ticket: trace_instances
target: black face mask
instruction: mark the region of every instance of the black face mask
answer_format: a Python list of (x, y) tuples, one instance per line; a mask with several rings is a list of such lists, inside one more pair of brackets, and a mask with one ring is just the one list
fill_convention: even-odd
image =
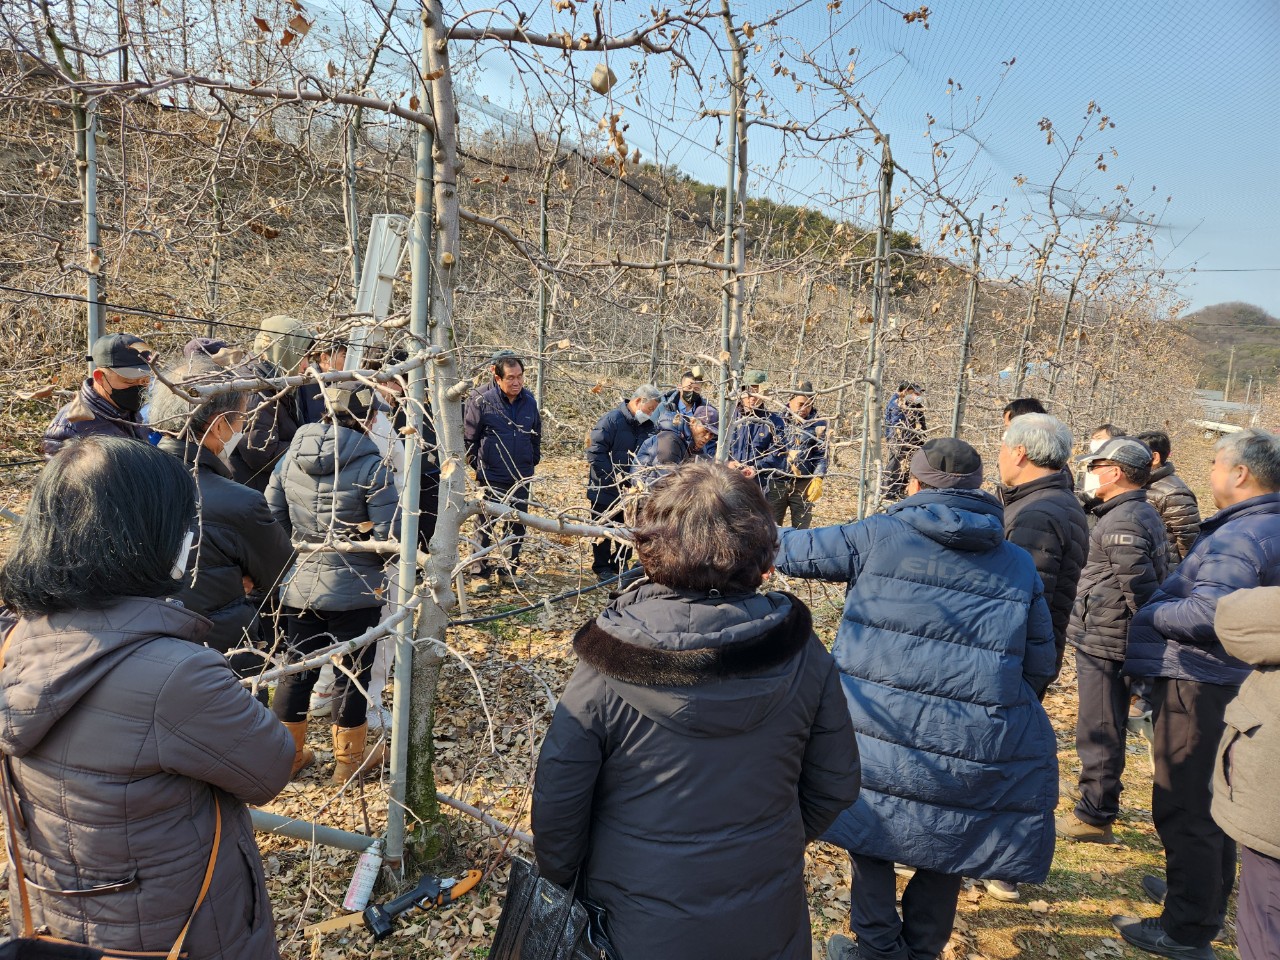
[(690, 389), (680, 392), (681, 399), (687, 403), (693, 402), (697, 395), (695, 390)]
[(139, 411), (143, 404), (143, 396), (147, 385), (142, 384), (124, 388), (111, 388), (110, 400), (119, 409), (126, 412), (135, 413)]

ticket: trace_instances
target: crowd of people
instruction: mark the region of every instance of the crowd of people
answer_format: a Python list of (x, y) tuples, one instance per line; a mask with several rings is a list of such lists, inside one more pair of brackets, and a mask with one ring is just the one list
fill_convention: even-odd
[[(1280, 958), (1280, 822), (1265, 776), (1280, 765), (1275, 673), (1280, 657), (1280, 436), (1248, 428), (1218, 441), (1210, 482), (1216, 513), (1206, 518), (1174, 467), (1168, 434), (1100, 425), (1078, 451), (1069, 429), (1032, 397), (1009, 402), (994, 475), (963, 439), (928, 436), (921, 385), (903, 381), (884, 410), (882, 510), (861, 521), (811, 528), (828, 470), (831, 430), (811, 381), (774, 389), (764, 371), (747, 370), (731, 405), (716, 408), (695, 365), (668, 391), (640, 383), (599, 419), (586, 438), (586, 501), (595, 520), (627, 524), (633, 547), (602, 537), (592, 548), (591, 572), (618, 585), (609, 605), (573, 637), (579, 661), (541, 747), (531, 809), (539, 869), (552, 881), (581, 888), (606, 909), (611, 938), (621, 958), (809, 958), (803, 847), (820, 838), (848, 850), (853, 870), (848, 930), (827, 942), (830, 960), (933, 960), (946, 948), (965, 877), (1003, 901), (1047, 877), (1056, 842), (1115, 843), (1129, 734), (1147, 737), (1155, 771), (1151, 807), (1167, 870), (1141, 880), (1159, 915), (1111, 918), (1125, 941), (1158, 956), (1209, 960), (1222, 933), (1241, 844), (1236, 933), (1243, 960)], [(113, 333), (92, 345), (93, 373), (44, 434), (47, 462), (0, 580), (10, 625), (0, 657), (0, 770), (14, 863), (9, 876), (15, 933), (34, 923), (72, 941), (120, 950), (168, 950), (190, 919), (189, 957), (276, 957), (270, 910), (245, 804), (265, 802), (316, 760), (305, 739), (321, 671), (294, 672), (255, 697), (242, 684), (274, 656), (297, 661), (366, 632), (384, 616), (392, 583), (384, 557), (357, 544), (395, 536), (406, 442), (422, 445), (419, 547), (430, 549), (441, 472), (430, 422), (408, 437), (403, 381), (321, 380), (246, 395), (229, 384), (239, 371), (266, 378), (344, 369), (346, 346), (284, 315), (265, 320), (250, 353), (201, 337), (165, 364), (140, 337)], [(525, 510), (542, 452), (543, 420), (517, 354), (494, 354), (463, 408), (465, 454), (481, 496)], [(378, 768), (385, 752), (371, 730), (387, 665), (371, 644), (341, 657), (329, 706), (336, 784), (350, 783)], [(479, 521), (467, 565), (475, 594), (519, 584), (524, 529)], [(1074, 661), (1079, 777), (1061, 782), (1055, 735), (1041, 702), (1071, 649)], [(776, 587), (777, 577), (844, 584), (844, 611), (829, 652), (802, 600)], [(200, 893), (205, 859), (223, 871)], [(896, 875), (908, 875), (898, 913)], [(1054, 820), (1062, 794), (1074, 807)]]

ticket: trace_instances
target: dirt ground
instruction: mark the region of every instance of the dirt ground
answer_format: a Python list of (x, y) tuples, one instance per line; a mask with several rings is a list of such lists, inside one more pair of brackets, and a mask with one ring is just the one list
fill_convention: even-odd
[[(532, 772), (554, 701), (573, 668), (571, 633), (607, 601), (598, 591), (551, 606), (452, 632), (438, 696), (436, 773), (440, 792), (480, 807), (499, 820), (527, 831)], [(1143, 899), (1139, 882), (1144, 873), (1163, 873), (1163, 856), (1150, 818), (1150, 768), (1145, 742), (1131, 743), (1116, 846), (1060, 843), (1046, 884), (1023, 887), (1019, 903), (998, 903), (971, 886), (962, 891), (956, 928), (946, 960), (1147, 957), (1124, 945), (1107, 920), (1113, 912), (1152, 916), (1159, 909)], [(445, 809), (447, 843), (436, 873), (453, 875), (474, 867), (486, 872), (479, 889), (446, 909), (407, 916), (388, 940), (376, 945), (362, 929), (318, 936), (307, 935), (305, 926), (341, 912), (341, 900), (358, 855), (260, 833), (282, 953), (287, 960), (340, 960), (344, 958), (480, 958), (486, 956), (501, 907), (508, 852), (529, 853), (519, 842), (500, 838), (473, 818)], [(339, 793), (328, 781), (332, 754), (326, 724), (316, 720), (309, 739), (319, 761), (266, 809), (285, 815), (367, 833), (380, 833), (386, 816), (385, 782)], [(521, 595), (511, 591), (472, 601), (470, 616), (512, 609), (586, 585), (590, 545), (571, 539), (534, 535), (526, 549), (528, 576)], [(807, 874), (814, 934), (814, 957), (822, 957), (827, 935), (846, 928), (850, 878), (847, 858), (840, 849), (817, 843), (807, 853)], [(535, 494), (548, 510), (584, 510), (582, 461), (558, 456), (543, 464)], [(1076, 771), (1074, 673), (1068, 668), (1045, 702), (1058, 737), (1061, 770), (1068, 779)], [(840, 587), (798, 581), (789, 586), (812, 606), (820, 637), (831, 643), (844, 595)], [(1212, 443), (1183, 437), (1175, 460), (1208, 505), (1207, 475)], [(845, 522), (855, 514), (852, 484), (829, 483), (814, 523)], [(0, 505), (20, 510), (18, 484), (9, 484)], [(1220, 958), (1236, 957), (1231, 937), (1215, 947)], [(395, 891), (384, 876), (374, 898), (387, 900)], [(7, 913), (7, 896), (0, 894), (0, 914)]]

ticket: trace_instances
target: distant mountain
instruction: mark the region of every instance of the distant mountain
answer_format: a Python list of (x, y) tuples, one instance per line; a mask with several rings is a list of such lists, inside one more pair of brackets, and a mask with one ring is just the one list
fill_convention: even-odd
[[(1206, 346), (1201, 359), (1201, 386), (1211, 389), (1224, 389), (1230, 365), (1233, 369), (1232, 400), (1243, 400), (1250, 375), (1269, 393), (1280, 390), (1280, 320), (1257, 306), (1240, 302), (1229, 302), (1204, 308), (1182, 318), (1190, 334)], [(1235, 347), (1234, 365), (1231, 362), (1231, 348)]]

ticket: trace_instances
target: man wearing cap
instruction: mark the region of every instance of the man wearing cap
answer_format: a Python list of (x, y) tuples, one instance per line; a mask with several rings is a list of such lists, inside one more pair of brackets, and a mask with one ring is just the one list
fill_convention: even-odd
[(705, 383), (701, 367), (696, 365), (682, 373), (678, 388), (670, 391), (663, 396), (655, 420), (660, 421), (664, 416), (677, 414), (687, 416), (700, 407), (707, 405), (701, 391)]
[(923, 408), (922, 389), (914, 383), (903, 381), (886, 407), (884, 419), (884, 438), (888, 447), (888, 458), (885, 465), (886, 475), (883, 499), (890, 502), (898, 501), (905, 495), (913, 453), (924, 443), (927, 429)]
[(1091, 511), (1097, 519), (1090, 533), (1088, 557), (1080, 577), (1065, 639), (1075, 648), (1079, 703), (1076, 738), (1081, 767), (1076, 808), (1057, 821), (1057, 834), (1065, 839), (1108, 844), (1114, 842), (1112, 825), (1117, 818), (1125, 764), (1130, 685), (1123, 673), (1129, 627), (1134, 615), (1152, 599), (1170, 567), (1169, 549), (1163, 523), (1156, 509), (1148, 503), (1145, 488), (1152, 462), (1149, 448), (1132, 437), (1116, 437), (1079, 459), (1086, 465), (1085, 488), (1097, 501)]
[(1218, 441), (1209, 483), (1218, 512), (1203, 522), (1196, 543), (1146, 607), (1138, 612), (1130, 628), (1125, 672), (1135, 677), (1155, 677), (1152, 692), (1154, 728), (1152, 818), (1166, 852), (1166, 880), (1145, 876), (1141, 884), (1150, 898), (1163, 901), (1162, 915), (1145, 919), (1120, 915), (1111, 919), (1128, 943), (1161, 956), (1213, 960), (1212, 941), (1218, 937), (1235, 877), (1236, 844), (1211, 817), (1212, 780), (1221, 761), (1217, 746), (1229, 727), (1249, 736), (1261, 721), (1231, 703), (1252, 668), (1225, 649), (1214, 623), (1219, 601), (1232, 591), (1280, 585), (1280, 436), (1255, 428), (1225, 435)]
[(812, 519), (813, 505), (822, 495), (823, 481), (827, 468), (828, 421), (817, 413), (814, 402), (815, 392), (810, 381), (802, 381), (790, 397), (784, 417), (786, 445), (786, 475), (777, 477), (769, 487), (768, 498), (777, 524), (783, 524), (789, 507), (793, 527), (797, 529), (809, 528)]
[(696, 408), (688, 415), (666, 415), (658, 425), (657, 431), (643, 442), (637, 451), (631, 473), (631, 482), (642, 488), (648, 488), (679, 465), (695, 458), (714, 460), (716, 451), (719, 429), (718, 411), (713, 407), (704, 405)]
[(729, 431), (729, 465), (743, 471), (746, 476), (754, 478), (766, 495), (773, 481), (786, 477), (786, 427), (781, 417), (767, 409), (765, 390), (768, 375), (762, 370), (748, 370), (743, 379), (743, 388)]
[[(1038, 696), (1054, 675), (1055, 653), (1051, 619), (1032, 557), (1004, 539), (1003, 510), (997, 499), (981, 491), (983, 464), (975, 448), (953, 437), (927, 441), (912, 457), (906, 498), (861, 522), (809, 530), (782, 529), (775, 568), (784, 575), (848, 584), (844, 610), (833, 649), (858, 741), (862, 764), (862, 790), (857, 802), (838, 817), (823, 839), (848, 849), (853, 865), (851, 928), (859, 942), (838, 934), (827, 943), (830, 960), (937, 958), (950, 938), (963, 875), (1039, 883), (1046, 879), (1054, 850), (1053, 811), (1058, 767), (1055, 736)], [(902, 897), (902, 917), (895, 910), (894, 862), (917, 868)]]
[(151, 376), (148, 360), (152, 358), (152, 349), (140, 338), (130, 334), (116, 333), (101, 337), (93, 345), (90, 356), (94, 366), (93, 374), (83, 382), (76, 398), (59, 410), (44, 434), (42, 445), (46, 460), (57, 453), (67, 441), (95, 434), (103, 434), (147, 441), (150, 432), (140, 413)]
[[(469, 395), (464, 408), (464, 439), (468, 464), (474, 469), (485, 499), (501, 501), (523, 512), (528, 508), (529, 482), (541, 457), (542, 420), (533, 394), (524, 387), (524, 362), (511, 351), (501, 351), (492, 358), (490, 383)], [(525, 529), (523, 524), (512, 522), (511, 531), (515, 539), (511, 546), (509, 566), (502, 570), (503, 577), (514, 586), (517, 582), (516, 575)], [(472, 577), (478, 581), (477, 594), (492, 589), (491, 579), (496, 567), (487, 556), (472, 571)], [(492, 544), (495, 522), (486, 518), (479, 523), (479, 549), (484, 550)]]

